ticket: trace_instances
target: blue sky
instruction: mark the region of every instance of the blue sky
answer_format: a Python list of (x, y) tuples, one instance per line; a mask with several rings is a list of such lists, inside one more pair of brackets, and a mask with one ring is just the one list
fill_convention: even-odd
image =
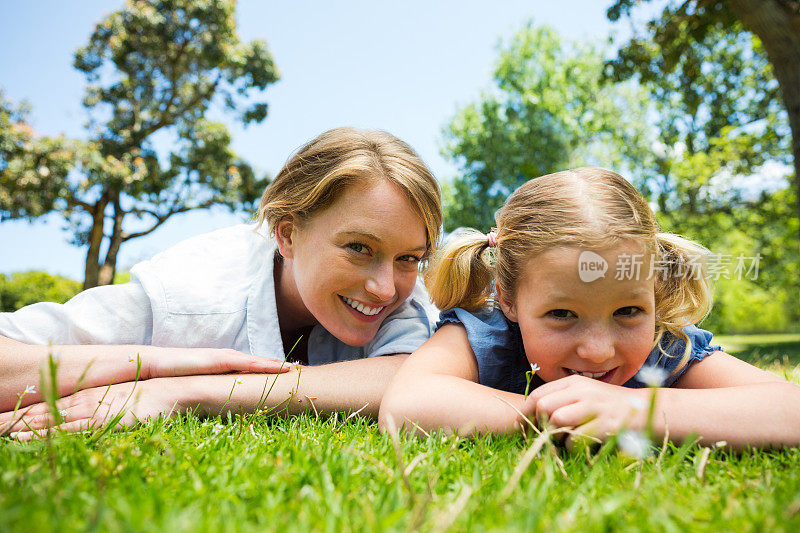
[[(235, 150), (259, 169), (274, 175), (295, 149), (324, 130), (341, 125), (385, 129), (413, 145), (441, 181), (456, 175), (456, 169), (440, 156), (441, 130), (458, 107), (474, 99), (488, 86), (499, 39), (508, 38), (528, 20), (553, 26), (565, 37), (578, 40), (606, 38), (613, 29), (618, 35), (625, 27), (612, 28), (604, 13), (610, 2), (591, 0), (481, 2), (477, 1), (335, 2), (273, 2), (238, 0), (237, 17), (242, 39), (265, 38), (283, 78), (265, 93), (271, 111), (263, 123), (245, 128), (230, 123)], [(78, 2), (42, 0), (26, 2), (5, 2), (0, 9), (0, 85), (12, 100), (28, 99), (33, 108), (31, 122), (37, 133), (83, 137), (84, 111), (80, 104), (85, 80), (71, 67), (73, 51), (86, 43), (97, 21), (123, 3), (119, 1), (82, 0)], [(85, 250), (70, 245), (60, 216), (48, 216), (31, 224), (26, 221), (5, 221), (0, 224), (0, 273), (32, 269), (44, 270), (82, 280)], [(149, 236), (127, 242), (121, 250), (118, 267), (125, 268), (187, 237), (246, 220), (247, 215), (234, 215), (220, 208), (176, 216)]]

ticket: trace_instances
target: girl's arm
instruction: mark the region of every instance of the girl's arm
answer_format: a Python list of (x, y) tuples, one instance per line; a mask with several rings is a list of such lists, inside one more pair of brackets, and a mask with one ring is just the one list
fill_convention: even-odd
[[(275, 414), (310, 412), (327, 413), (350, 411), (373, 417), (377, 416), (381, 399), (392, 376), (406, 358), (406, 353), (311, 367), (301, 367), (283, 374), (274, 375), (244, 374), (209, 376), (191, 376), (153, 379), (139, 383), (127, 383), (84, 390), (56, 401), (57, 408), (63, 413), (64, 423), (59, 427), (70, 432), (104, 425), (118, 413), (125, 412), (119, 426), (126, 426), (161, 415), (166, 416), (189, 409), (197, 409), (199, 413), (212, 416), (226, 412), (251, 413), (258, 409), (266, 409)], [(38, 430), (55, 423), (47, 405), (40, 403), (15, 413), (9, 412), (0, 414), (0, 432), (21, 432), (18, 437), (24, 439), (31, 438), (30, 429)]]
[[(59, 396), (69, 395), (79, 390), (136, 380), (143, 380), (159, 377), (225, 373), (234, 371), (274, 373), (288, 371), (291, 365), (279, 360), (250, 356), (234, 350), (195, 348), (189, 349), (126, 345), (70, 345), (50, 346), (30, 345), (0, 336), (0, 412), (12, 410), (19, 400), (22, 407), (41, 401), (40, 370), (46, 364), (50, 356), (57, 358), (57, 383)], [(31, 388), (36, 391), (20, 395)]]
[(411, 432), (417, 427), (425, 431), (441, 429), (448, 433), (457, 432), (462, 436), (480, 432), (505, 432), (518, 430), (519, 415), (515, 409), (524, 410), (524, 400), (523, 396), (493, 389), (479, 384), (477, 363), (464, 327), (458, 324), (447, 324), (436, 331), (430, 339), (411, 355), (395, 376), (386, 392), (380, 409), (379, 424), (382, 429), (402, 428)]
[(670, 439), (683, 440), (694, 434), (698, 435), (703, 443), (708, 444), (723, 440), (734, 447), (781, 445), (800, 445), (800, 387), (742, 361), (724, 352), (716, 352), (689, 368), (672, 389), (658, 389), (654, 427), (656, 432), (662, 436), (668, 428)]
[(529, 397), (537, 412), (547, 416), (552, 424), (558, 427), (575, 427), (577, 433), (594, 436), (603, 440), (621, 429), (644, 430), (648, 423), (648, 406), (652, 393), (656, 395), (652, 428), (657, 440), (669, 435), (670, 440), (680, 441), (697, 436), (701, 443), (709, 445), (721, 441), (735, 448), (788, 445), (792, 446), (800, 444), (800, 387), (737, 359), (723, 352), (716, 352), (690, 367), (673, 388), (631, 389), (607, 384), (581, 376), (572, 376), (547, 383), (536, 389)]

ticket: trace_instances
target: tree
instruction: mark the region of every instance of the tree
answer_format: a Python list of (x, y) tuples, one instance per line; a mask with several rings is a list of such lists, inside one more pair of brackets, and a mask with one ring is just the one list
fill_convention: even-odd
[[(768, 61), (772, 69), (762, 69), (764, 83), (749, 86), (755, 92), (744, 96), (752, 102), (762, 97), (762, 109), (782, 100), (791, 133), (790, 162), (794, 166), (795, 212), (800, 217), (800, 100), (800, 3), (795, 0), (668, 0), (660, 16), (648, 22), (645, 35), (635, 36), (621, 51), (617, 60), (612, 64), (618, 76), (638, 71), (646, 77), (648, 71), (655, 74), (672, 75), (679, 72), (682, 79), (680, 88), (685, 96), (696, 92), (696, 88), (720, 80), (742, 80), (735, 62), (714, 65), (708, 61), (697, 61), (702, 55), (728, 43), (751, 39), (749, 31), (756, 36), (751, 51), (755, 62)], [(608, 18), (614, 22), (624, 15), (630, 17), (639, 0), (617, 0), (608, 10)], [(736, 89), (731, 83), (724, 83), (716, 92), (724, 98), (724, 90)], [(712, 78), (704, 68), (715, 68), (717, 76)], [(639, 54), (646, 48), (655, 53)]]
[[(666, 230), (680, 232), (710, 246), (717, 253), (731, 253), (728, 249), (748, 250), (751, 255), (760, 254), (762, 260), (758, 280), (748, 284), (750, 292), (762, 291), (776, 302), (782, 302), (790, 324), (800, 318), (800, 299), (796, 296), (800, 281), (800, 249), (798, 245), (800, 204), (797, 199), (797, 141), (800, 131), (792, 125), (792, 113), (784, 109), (787, 91), (765, 39), (773, 39), (769, 31), (753, 36), (734, 8), (736, 2), (686, 0), (666, 2), (662, 12), (621, 47), (616, 58), (607, 63), (607, 76), (618, 81), (634, 78), (648, 88), (657, 108), (660, 150), (650, 174), (649, 189), (658, 207), (657, 216)], [(728, 316), (744, 301), (731, 295), (744, 293), (743, 287), (728, 282), (718, 285), (717, 311)], [(785, 169), (795, 167), (795, 186), (762, 182), (762, 176), (770, 169)], [(619, 0), (607, 11), (611, 20), (632, 15), (635, 1)], [(782, 1), (770, 0), (760, 3), (767, 13)]]
[(653, 139), (652, 132), (643, 119), (647, 114), (647, 99), (635, 86), (601, 85), (604, 65), (601, 54), (592, 46), (565, 42), (551, 29), (528, 23), (501, 51), (494, 72), (493, 86), (482, 94), (479, 100), (460, 109), (445, 128), (445, 154), (456, 162), (463, 174), (444, 187), (446, 229), (465, 226), (487, 229), (494, 225), (493, 215), (511, 191), (529, 179), (555, 171), (584, 164), (603, 165), (623, 171), (645, 166), (642, 161), (651, 157), (649, 147)]
[(81, 290), (81, 283), (60, 276), (38, 271), (28, 271), (26, 272), (18, 272), (8, 275), (0, 274), (0, 312), (12, 312), (25, 306), (39, 302), (47, 302), (64, 303)]
[[(241, 42), (237, 35), (233, 0), (128, 0), (123, 9), (108, 16), (97, 25), (87, 45), (75, 53), (74, 67), (86, 75), (87, 85), (84, 103), (89, 115), (87, 142), (37, 136), (25, 120), (26, 108), (4, 100), (0, 94), (0, 219), (23, 217), (31, 219), (53, 211), (63, 215), (72, 227), (75, 245), (87, 246), (84, 288), (113, 282), (118, 252), (125, 242), (150, 233), (175, 214), (216, 205), (226, 206), (233, 210), (250, 209), (269, 180), (256, 176), (252, 168), (231, 150), (228, 128), (205, 117), (212, 103), (218, 103), (246, 124), (264, 120), (268, 105), (257, 98), (279, 75), (264, 41)], [(158, 153), (155, 136), (173, 141), (172, 154)], [(136, 231), (129, 230), (132, 219), (137, 225)]]

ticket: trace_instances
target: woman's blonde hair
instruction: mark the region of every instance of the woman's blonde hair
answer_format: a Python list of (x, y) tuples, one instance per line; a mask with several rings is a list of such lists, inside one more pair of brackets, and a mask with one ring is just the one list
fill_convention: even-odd
[(496, 280), (501, 292), (513, 300), (524, 268), (531, 258), (555, 247), (567, 246), (600, 250), (612, 247), (626, 240), (634, 240), (642, 244), (654, 263), (656, 324), (654, 345), (659, 345), (664, 333), (669, 332), (686, 342), (683, 362), (687, 361), (691, 348), (688, 338), (681, 328), (701, 321), (710, 310), (712, 301), (711, 290), (706, 274), (705, 260), (709, 252), (700, 245), (673, 234), (661, 233), (650, 207), (634, 187), (617, 173), (599, 168), (585, 167), (555, 173), (530, 180), (515, 191), (496, 215), (496, 248), (490, 249), (487, 235), (476, 230), (463, 231), (443, 247), (433, 260), (424, 280), (433, 301), (441, 310), (456, 307), (475, 311), (490, 304), (492, 281)]
[(310, 220), (314, 215), (332, 205), (348, 187), (383, 180), (391, 182), (403, 192), (426, 225), (429, 251), (435, 249), (443, 219), (440, 190), (434, 177), (413, 149), (407, 144), (387, 132), (343, 127), (326, 131), (300, 148), (287, 162), (262, 195), (258, 212), (258, 224), (268, 223), (269, 232), (273, 234), (279, 221), (291, 216), (299, 223)]

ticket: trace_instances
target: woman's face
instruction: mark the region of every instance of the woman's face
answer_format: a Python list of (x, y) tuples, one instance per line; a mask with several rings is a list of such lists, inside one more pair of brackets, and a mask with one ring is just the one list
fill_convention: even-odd
[[(527, 359), (541, 368), (537, 373), (544, 381), (551, 381), (577, 373), (621, 386), (642, 367), (653, 345), (655, 326), (654, 280), (649, 273), (649, 259), (637, 243), (627, 242), (609, 249), (593, 251), (593, 261), (605, 262), (609, 269), (599, 278), (580, 276), (581, 249), (569, 247), (553, 249), (528, 260), (514, 300), (499, 295), (500, 305), (507, 318), (519, 323)], [(621, 276), (615, 265), (630, 263), (637, 257), (642, 266)]]
[[(292, 328), (318, 323), (334, 336), (349, 345), (362, 347), (374, 338), (383, 319), (409, 297), (416, 283), (419, 263), (427, 251), (427, 234), (425, 224), (399, 188), (384, 180), (373, 183), (353, 186), (343, 192), (331, 206), (303, 222), (281, 221), (276, 228), (279, 250), (285, 261), (281, 273), (281, 297), (290, 299), (277, 307), (290, 309)], [(283, 315), (280, 323), (284, 327)]]

